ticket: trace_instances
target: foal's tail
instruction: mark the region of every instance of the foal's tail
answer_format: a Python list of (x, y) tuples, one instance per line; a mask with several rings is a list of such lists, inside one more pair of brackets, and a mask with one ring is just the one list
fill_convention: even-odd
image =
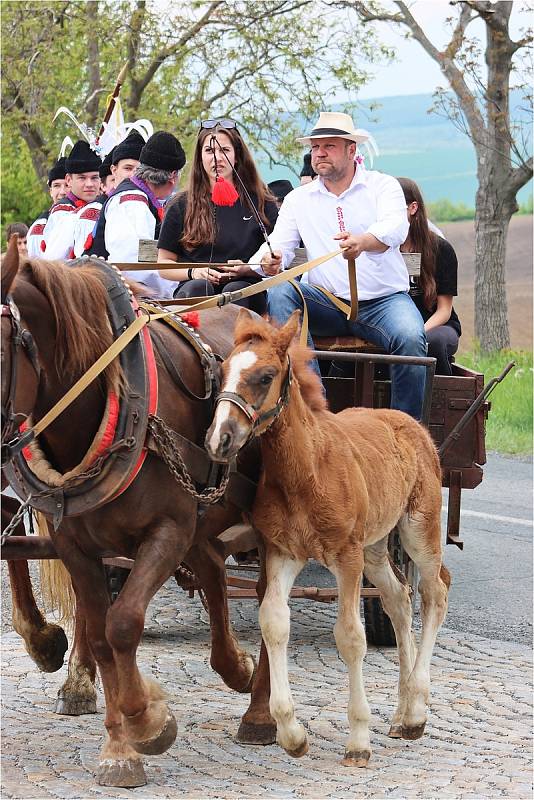
[[(60, 617), (59, 622), (66, 627), (72, 627), (75, 616), (76, 600), (69, 573), (60, 559), (40, 560), (40, 579), (42, 600), (46, 611), (55, 611)], [(38, 536), (49, 536), (48, 522), (42, 513), (36, 512)]]

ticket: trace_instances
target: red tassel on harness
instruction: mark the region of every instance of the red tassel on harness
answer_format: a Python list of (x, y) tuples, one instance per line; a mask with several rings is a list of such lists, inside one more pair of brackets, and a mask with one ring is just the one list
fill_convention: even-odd
[(195, 329), (200, 328), (200, 317), (199, 313), (195, 311), (185, 312), (180, 314), (180, 317), (184, 323)]
[(237, 192), (233, 185), (220, 176), (217, 176), (214, 184), (212, 190), (211, 198), (214, 204), (218, 206), (233, 206), (239, 197)]

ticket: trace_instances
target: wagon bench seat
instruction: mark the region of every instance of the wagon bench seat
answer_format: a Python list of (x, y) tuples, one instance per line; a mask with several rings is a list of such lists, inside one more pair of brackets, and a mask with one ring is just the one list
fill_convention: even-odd
[(369, 352), (380, 354), (387, 352), (373, 343), (355, 336), (325, 337), (320, 337), (314, 336), (314, 341), (315, 349), (321, 351), (328, 351)]

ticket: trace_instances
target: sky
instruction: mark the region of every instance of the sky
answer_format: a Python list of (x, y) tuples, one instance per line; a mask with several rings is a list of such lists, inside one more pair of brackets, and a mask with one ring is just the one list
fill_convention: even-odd
[[(406, 40), (402, 34), (396, 32), (396, 27), (389, 23), (374, 23), (382, 41), (397, 50), (397, 58), (394, 65), (385, 65), (380, 68), (372, 66), (370, 70), (376, 75), (359, 91), (359, 99), (372, 99), (391, 96), (431, 93), (439, 86), (446, 86), (445, 79), (435, 61), (426, 53), (418, 42)], [(430, 41), (440, 49), (450, 40), (449, 27), (445, 24), (446, 17), (458, 15), (458, 9), (451, 5), (448, 0), (419, 0), (411, 4), (410, 10), (425, 32)], [(522, 10), (527, 8), (528, 4), (522, 0), (514, 0), (510, 24), (510, 29), (513, 37), (517, 36), (520, 28), (524, 26), (529, 15)], [(468, 33), (477, 34), (485, 43), (484, 25), (479, 21), (473, 21), (468, 28)], [(396, 7), (391, 3), (383, 3), (389, 8), (396, 11)], [(530, 25), (533, 21), (532, 11), (530, 17)]]

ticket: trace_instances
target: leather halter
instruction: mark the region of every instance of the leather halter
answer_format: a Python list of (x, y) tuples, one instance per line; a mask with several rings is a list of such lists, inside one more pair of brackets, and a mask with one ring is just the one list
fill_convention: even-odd
[(288, 402), (292, 378), (292, 371), (290, 358), (288, 354), (287, 359), (288, 367), (285, 379), (282, 385), (280, 395), (275, 405), (270, 409), (260, 414), (253, 404), (246, 401), (242, 396), (237, 393), (228, 391), (223, 391), (218, 394), (215, 403), (215, 408), (221, 401), (225, 400), (237, 406), (245, 415), (251, 423), (251, 429), (247, 441), (257, 434), (260, 426), (266, 421), (270, 421), (268, 427), (274, 422)]
[(10, 318), (12, 333), (10, 344), (11, 348), (10, 379), (5, 406), (2, 398), (1, 412), (2, 422), (2, 434), (1, 463), (3, 467), (24, 445), (23, 443), (19, 445), (20, 437), (18, 433), (19, 424), (26, 415), (14, 410), (14, 405), (17, 386), (18, 358), (19, 348), (23, 347), (39, 381), (41, 372), (36, 345), (30, 331), (22, 327), (20, 314), (19, 310), (11, 296), (6, 296), (6, 303), (2, 304), (1, 315)]

